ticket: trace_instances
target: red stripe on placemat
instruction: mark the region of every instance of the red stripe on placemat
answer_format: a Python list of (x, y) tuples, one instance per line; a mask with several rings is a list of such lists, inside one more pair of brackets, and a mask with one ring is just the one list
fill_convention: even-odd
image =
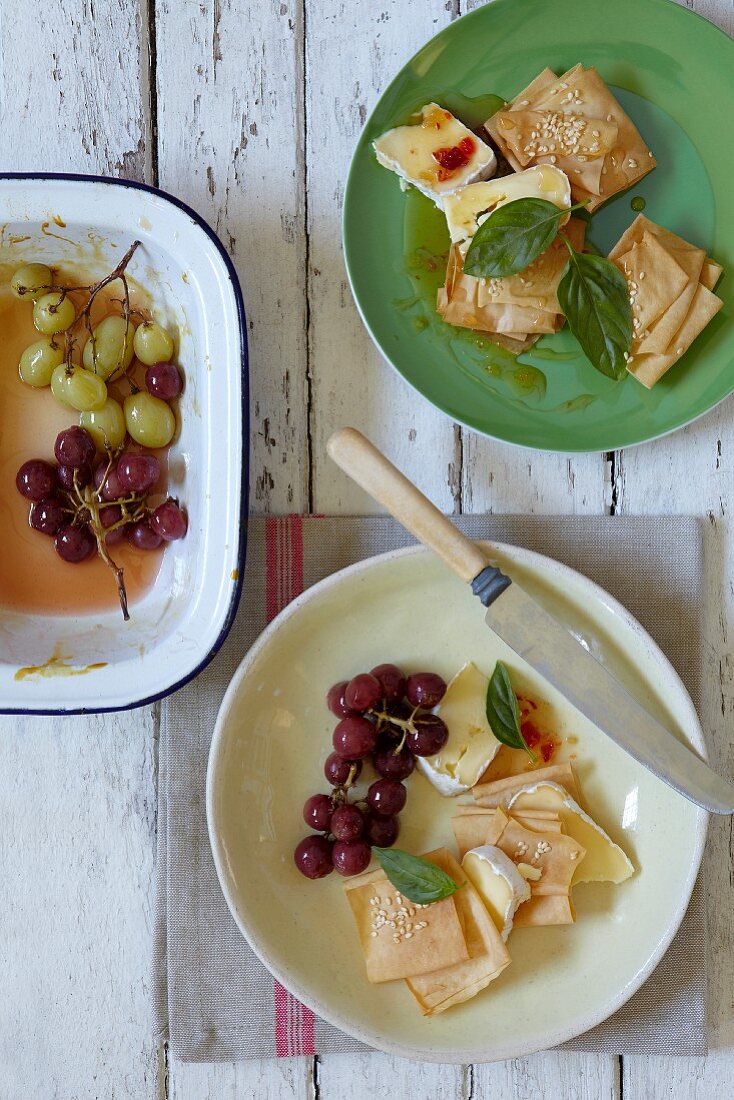
[[(266, 615), (269, 622), (294, 598), (303, 592), (303, 523), (298, 515), (284, 518), (266, 518)], [(276, 1056), (314, 1055), (314, 1015), (274, 978)]]

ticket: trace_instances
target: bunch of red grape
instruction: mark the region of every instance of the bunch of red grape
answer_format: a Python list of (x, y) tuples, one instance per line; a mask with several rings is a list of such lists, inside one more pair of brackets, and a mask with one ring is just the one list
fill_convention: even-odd
[[(399, 830), (398, 815), (406, 804), (407, 792), (403, 782), (413, 771), (416, 756), (430, 757), (442, 749), (449, 735), (445, 723), (430, 711), (442, 700), (447, 687), (442, 677), (425, 671), (407, 677), (394, 664), (383, 664), (332, 686), (327, 695), (328, 709), (340, 719), (333, 733), (333, 751), (325, 762), (324, 773), (332, 788), (330, 794), (315, 794), (306, 801), (303, 811), (304, 822), (319, 835), (308, 835), (295, 847), (294, 858), (297, 869), (311, 880), (324, 877), (334, 870), (348, 877), (366, 870), (371, 858), (371, 846), (388, 847), (395, 843)], [(364, 762), (369, 760), (378, 778), (369, 786), (365, 798), (350, 803), (348, 792), (360, 776)]]
[(182, 538), (188, 526), (185, 515), (176, 500), (168, 497), (151, 510), (146, 500), (160, 478), (160, 464), (156, 455), (128, 449), (116, 455), (99, 456), (92, 436), (82, 427), (72, 426), (58, 433), (54, 450), (58, 465), (39, 459), (32, 459), (22, 465), (16, 477), (17, 490), (31, 502), (29, 521), (32, 528), (53, 538), (57, 554), (66, 562), (79, 563), (90, 557), (98, 548), (98, 536), (104, 540), (105, 547), (113, 546), (125, 539), (140, 550), (154, 550), (164, 543)]

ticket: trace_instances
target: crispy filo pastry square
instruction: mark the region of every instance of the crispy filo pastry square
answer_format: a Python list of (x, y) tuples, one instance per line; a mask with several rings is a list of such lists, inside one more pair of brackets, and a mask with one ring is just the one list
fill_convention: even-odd
[(487, 783), (476, 784), (472, 789), (473, 798), (481, 806), (506, 808), (513, 795), (520, 789), (546, 781), (560, 784), (578, 803), (582, 804), (578, 787), (572, 765), (567, 762), (533, 770)]
[(413, 904), (398, 892), (382, 871), (378, 870), (353, 877), (344, 886), (356, 923), (365, 959), (368, 981), (375, 983), (410, 977), (435, 970), (438, 963), (448, 967), (469, 959), (470, 951), (464, 934), (462, 915), (452, 896), (425, 906)]
[[(576, 919), (570, 894), (571, 880), (585, 853), (585, 848), (563, 833), (541, 833), (527, 828), (498, 807), (491, 820), (485, 843), (497, 846), (517, 864), (527, 864), (540, 871), (540, 878), (530, 880), (531, 898), (517, 909), (514, 922), (516, 927), (571, 923)], [(557, 899), (553, 901), (538, 902), (540, 897)]]
[[(457, 811), (452, 820), (452, 827), (459, 852), (459, 858), (463, 859), (466, 852), (488, 843), (487, 837), (491, 824), (491, 819), (495, 812), (491, 807), (457, 807)], [(526, 828), (539, 832), (561, 832), (561, 828), (559, 815), (544, 811), (531, 812), (511, 815)]]
[(501, 974), (510, 961), (510, 955), (480, 896), (449, 851), (443, 848), (423, 856), (448, 873), (461, 887), (453, 896), (461, 916), (470, 958), (466, 961), (407, 979), (406, 984), (418, 1003), (423, 1015), (431, 1017), (473, 997)]
[(578, 64), (560, 77), (547, 68), (514, 99), (485, 123), (485, 128), (515, 171), (537, 164), (551, 163), (568, 174), (574, 201), (589, 200), (587, 209), (591, 212), (612, 196), (629, 187), (649, 172), (656, 164), (654, 157), (634, 125), (595, 69)]
[(722, 271), (721, 265), (706, 257), (706, 252), (639, 214), (608, 255), (628, 281), (633, 322), (633, 339), (627, 365), (630, 373), (649, 389), (676, 362), (724, 304), (712, 291)]
[[(508, 335), (517, 340), (559, 331), (564, 322), (557, 296), (557, 289), (568, 259), (568, 249), (558, 236), (548, 248), (522, 272), (511, 277), (486, 279), (465, 275), (463, 271), (463, 258), (457, 244), (451, 247), (444, 286), (438, 290), (437, 310), (447, 323), (484, 332)], [(563, 230), (576, 251), (583, 249), (586, 225), (579, 219), (571, 218)]]

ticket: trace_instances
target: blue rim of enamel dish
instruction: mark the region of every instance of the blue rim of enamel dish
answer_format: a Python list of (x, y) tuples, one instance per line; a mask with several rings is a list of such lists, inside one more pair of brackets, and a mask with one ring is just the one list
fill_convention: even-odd
[(1, 172), (0, 180), (59, 181), (100, 184), (132, 189), (153, 194), (178, 209), (193, 221), (211, 241), (221, 258), (231, 285), (237, 311), (241, 362), (242, 405), (241, 412), (242, 450), (242, 479), (241, 483), (237, 567), (238, 576), (233, 586), (227, 613), (218, 636), (211, 648), (194, 669), (165, 689), (144, 698), (120, 706), (40, 709), (24, 707), (8, 707), (0, 705), (0, 714), (57, 715), (97, 714), (133, 710), (153, 703), (169, 696), (196, 678), (208, 665), (216, 655), (229, 634), (238, 608), (242, 590), (246, 554), (249, 493), (249, 361), (245, 309), (240, 283), (233, 263), (220, 239), (208, 223), (192, 208), (175, 196), (155, 186), (133, 180), (108, 176), (65, 173)]

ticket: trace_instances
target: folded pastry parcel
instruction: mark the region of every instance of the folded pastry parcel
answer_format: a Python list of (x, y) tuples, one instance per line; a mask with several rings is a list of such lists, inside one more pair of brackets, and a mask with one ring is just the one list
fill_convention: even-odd
[(608, 255), (628, 281), (633, 322), (633, 340), (627, 364), (629, 372), (649, 389), (672, 367), (723, 305), (722, 301), (712, 291), (722, 271), (721, 265), (706, 257), (706, 252), (639, 214)]
[(485, 122), (485, 128), (515, 171), (537, 164), (552, 163), (568, 174), (574, 201), (589, 200), (587, 209), (591, 212), (609, 198), (630, 186), (656, 166), (654, 157), (634, 125), (595, 69), (578, 64), (559, 77), (547, 67), (512, 101)]
[(376, 983), (403, 977), (424, 1016), (432, 1016), (473, 997), (501, 973), (511, 960), (506, 947), (482, 900), (451, 853), (444, 847), (422, 856), (450, 875), (461, 888), (452, 896), (427, 905), (418, 905), (403, 897), (391, 884), (382, 871), (368, 872), (344, 883), (345, 889), (357, 924), (370, 982)]
[[(468, 851), (486, 844), (495, 812), (493, 808), (477, 806), (457, 807), (452, 822), (452, 827), (461, 859)], [(558, 833), (562, 831), (559, 815), (540, 811), (531, 813), (517, 812), (512, 815), (523, 826), (538, 832)]]
[[(402, 897), (380, 869), (349, 879), (344, 885), (355, 919), (365, 959), (368, 980), (373, 983), (405, 978), (436, 969), (437, 964), (448, 967), (468, 959), (470, 954), (465, 937), (461, 912), (457, 907), (454, 895), (433, 903), (429, 906), (417, 905)], [(424, 857), (436, 863), (435, 854)]]
[[(406, 984), (417, 1002), (423, 1015), (432, 1017), (455, 1005), (471, 999), (502, 973), (510, 962), (510, 956), (500, 934), (479, 894), (450, 852), (442, 847), (423, 857), (439, 866), (462, 887), (453, 895), (462, 920), (469, 958), (465, 961), (406, 979)], [(436, 953), (435, 962), (443, 963), (443, 953)]]
[(553, 782), (561, 785), (576, 802), (581, 801), (578, 787), (572, 765), (568, 761), (560, 764), (556, 764), (485, 783), (476, 784), (472, 790), (475, 801), (481, 806), (492, 807), (502, 806), (506, 809), (514, 795), (521, 789), (531, 784), (536, 785), (543, 782)]
[(498, 807), (491, 817), (485, 843), (496, 846), (514, 861), (520, 870), (527, 866), (540, 875), (530, 878), (531, 898), (520, 906), (514, 916), (515, 927), (574, 923), (575, 913), (571, 896), (571, 884), (576, 868), (585, 855), (585, 848), (561, 832), (549, 833), (530, 829)]
[[(445, 321), (452, 325), (505, 336), (529, 346), (542, 334), (557, 332), (565, 322), (557, 297), (557, 288), (568, 259), (568, 251), (564, 241), (557, 237), (545, 251), (523, 271), (511, 277), (483, 279), (463, 274), (463, 255), (458, 245), (452, 245), (449, 255), (445, 284), (438, 292), (436, 308)], [(571, 217), (564, 230), (574, 248), (580, 251), (583, 247), (586, 227), (583, 221)], [(511, 350), (524, 350), (513, 346)]]

